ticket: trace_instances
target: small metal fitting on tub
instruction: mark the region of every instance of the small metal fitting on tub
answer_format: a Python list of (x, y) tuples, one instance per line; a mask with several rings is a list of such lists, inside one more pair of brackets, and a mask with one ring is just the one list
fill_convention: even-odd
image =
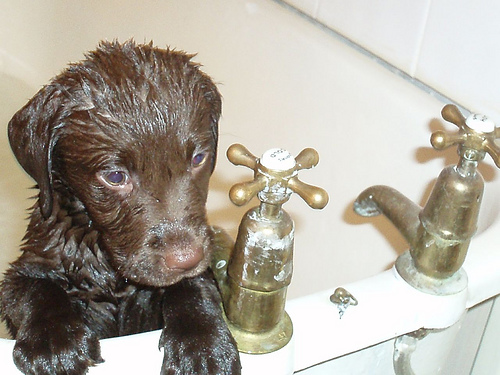
[(339, 286), (330, 297), (330, 301), (337, 306), (339, 313), (340, 320), (349, 306), (354, 306), (358, 305), (358, 301), (354, 296), (345, 289)]

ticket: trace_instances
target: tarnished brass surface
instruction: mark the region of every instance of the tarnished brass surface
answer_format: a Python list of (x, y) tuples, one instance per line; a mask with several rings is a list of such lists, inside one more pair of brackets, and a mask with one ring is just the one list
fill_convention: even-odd
[(479, 121), (488, 120), (486, 116), (473, 114), (466, 119), (455, 105), (448, 104), (441, 111), (442, 116), (445, 120), (454, 124), (459, 128), (456, 133), (448, 134), (442, 131), (438, 131), (432, 134), (431, 139), (431, 143), (434, 148), (440, 150), (455, 145), (459, 145), (459, 155), (464, 158), (475, 161), (480, 161), (484, 158), (484, 154), (487, 153), (491, 156), (497, 167), (500, 167), (500, 148), (495, 144), (495, 139), (500, 137), (500, 128), (493, 127), (490, 129), (482, 131), (475, 129), (467, 123), (471, 120)]
[(233, 253), (228, 266), (228, 273), (230, 277), (243, 287), (264, 292), (277, 290), (290, 285), (292, 272), (294, 224), (288, 214), (282, 210), (274, 217), (263, 221), (261, 213), (264, 204), (248, 211), (244, 216), (240, 225)]
[(477, 223), (484, 186), (483, 178), (478, 172), (473, 175), (464, 176), (454, 167), (447, 167), (440, 174), (426, 205), (419, 215), (421, 224), (416, 235), (416, 242), (410, 251), (415, 262), (417, 269), (429, 276), (440, 278), (447, 278), (460, 269), (465, 259), (470, 241), (477, 229)]
[[(459, 271), (465, 259), (471, 239), (476, 232), (478, 216), (484, 188), (484, 181), (477, 168), (478, 163), (484, 158), (486, 153), (491, 155), (497, 166), (500, 166), (500, 150), (494, 141), (500, 132), (489, 119), (481, 115), (471, 115), (466, 120), (455, 106), (448, 105), (443, 108), (442, 113), (444, 119), (453, 123), (459, 127), (458, 132), (450, 134), (440, 131), (432, 134), (431, 143), (435, 149), (440, 150), (454, 145), (458, 146), (459, 160), (457, 166), (448, 166), (439, 175), (428, 201), (423, 209), (395, 190), (386, 186), (374, 186), (367, 189), (359, 195), (354, 204), (354, 211), (363, 216), (372, 216), (383, 214), (388, 217), (404, 236), (410, 246), (411, 262), (407, 260), (395, 263), (402, 276), (410, 278), (409, 283), (422, 285), (422, 280), (416, 280), (418, 272), (430, 278), (442, 280), (450, 278)], [(403, 265), (416, 269), (403, 271)], [(425, 280), (424, 284), (442, 285)]]
[[(297, 174), (299, 170), (313, 168), (319, 161), (319, 157), (316, 151), (310, 148), (305, 149), (295, 158), (295, 167), (285, 170), (271, 170), (260, 163), (260, 159), (256, 157), (243, 146), (238, 144), (230, 146), (227, 152), (227, 157), (233, 164), (245, 166), (254, 170), (254, 180), (237, 184), (232, 187), (230, 191), (230, 198), (233, 203), (239, 206), (246, 204), (258, 193), (265, 196), (262, 200), (270, 203), (281, 204), (285, 203), (289, 198), (292, 192), (297, 193), (310, 206), (315, 209), (322, 209), (328, 204), (328, 195), (324, 189), (304, 183), (298, 179)], [(286, 193), (282, 194), (279, 189), (285, 189)], [(277, 197), (273, 201), (273, 194)]]
[(246, 331), (256, 333), (270, 330), (279, 323), (283, 316), (286, 298), (286, 286), (276, 290), (264, 291), (253, 290), (243, 287), (230, 277), (227, 279), (228, 287), (228, 293), (224, 299), (226, 315), (229, 320), (236, 326)]
[(214, 235), (214, 251), (212, 256), (211, 267), (220, 289), (223, 296), (227, 294), (227, 285), (226, 281), (227, 275), (227, 267), (233, 251), (234, 246), (234, 242), (230, 236), (221, 228), (217, 227), (211, 227)]
[(323, 189), (303, 183), (298, 178), (298, 171), (305, 168), (311, 168), (319, 162), (319, 156), (314, 149), (305, 149), (295, 159), (286, 151), (279, 149), (270, 150), (262, 156), (267, 160), (258, 159), (241, 145), (232, 145), (227, 152), (229, 160), (234, 164), (248, 167), (254, 170), (254, 180), (237, 184), (232, 187), (229, 194), (232, 202), (237, 205), (244, 205), (257, 196), (261, 202), (259, 206), (251, 209), (245, 214), (240, 224), (237, 238), (233, 248), (229, 250), (223, 248), (232, 245), (221, 233), (216, 233), (216, 249), (212, 265), (222, 293), (223, 305), (228, 325), (236, 340), (240, 351), (257, 354), (278, 350), (289, 342), (293, 331), (291, 320), (284, 310), (287, 288), (291, 281), (293, 268), (294, 223), (288, 214), (282, 209), (282, 205), (287, 202), (293, 192), (298, 193), (312, 208), (321, 209), (328, 203), (328, 195)]
[(251, 354), (266, 354), (280, 349), (290, 342), (293, 334), (293, 326), (289, 315), (284, 311), (282, 318), (272, 329), (259, 332), (253, 332), (245, 330), (235, 325), (226, 318), (226, 321), (231, 332), (237, 343), (238, 349), (241, 352)]
[(453, 295), (461, 292), (467, 288), (468, 282), (468, 278), (466, 273), (461, 267), (457, 272), (446, 278), (439, 278), (428, 276), (416, 268), (414, 261), (409, 249), (397, 258), (395, 265), (396, 270), (400, 276), (416, 289), (429, 294), (440, 296), (444, 296)]

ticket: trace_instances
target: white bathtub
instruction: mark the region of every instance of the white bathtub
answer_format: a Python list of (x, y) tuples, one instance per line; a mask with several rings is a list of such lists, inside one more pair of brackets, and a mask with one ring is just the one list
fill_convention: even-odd
[[(323, 331), (330, 319), (339, 320), (335, 308), (326, 299), (339, 284), (356, 290), (385, 272), (408, 246), (394, 227), (384, 218), (366, 219), (355, 216), (351, 206), (358, 193), (370, 185), (385, 184), (398, 189), (417, 203), (424, 202), (436, 177), (444, 166), (457, 161), (454, 149), (439, 153), (430, 149), (429, 134), (440, 127), (453, 128), (439, 120), (443, 102), (325, 30), (276, 2), (268, 0), (238, 1), (231, 0), (133, 1), (88, 1), (84, 2), (4, 0), (0, 5), (0, 114), (4, 135), (8, 120), (37, 90), (70, 61), (78, 60), (101, 39), (135, 39), (139, 42), (153, 40), (156, 44), (198, 53), (196, 59), (218, 83), (224, 98), (220, 135), (219, 161), (212, 181), (208, 207), (211, 222), (225, 228), (234, 236), (241, 217), (249, 207), (237, 208), (228, 201), (227, 192), (234, 183), (250, 179), (251, 173), (243, 168), (232, 166), (225, 157), (225, 150), (233, 143), (241, 143), (258, 156), (271, 147), (282, 147), (297, 155), (305, 147), (314, 147), (320, 153), (320, 165), (312, 171), (302, 171), (301, 180), (326, 188), (330, 195), (330, 203), (323, 211), (314, 211), (295, 196), (285, 207), (296, 223), (294, 275), (289, 291), (289, 311), (295, 324), (296, 370), (385, 341), (375, 347), (308, 370), (313, 375), (334, 371), (352, 374), (386, 374), (392, 371), (392, 342), (386, 340), (419, 327), (420, 321), (385, 332), (369, 340), (347, 338), (371, 336), (357, 330), (349, 332), (333, 323)], [(10, 151), (6, 137), (0, 138), (1, 175), (0, 180), (0, 271), (18, 256), (18, 247), (24, 232), (32, 182), (17, 165)], [(497, 279), (486, 280), (487, 270), (482, 266), (499, 260), (494, 246), (499, 236), (494, 228), (500, 206), (495, 196), (500, 188), (500, 177), (488, 156), (480, 169), (486, 180), (486, 191), (481, 215), (479, 245), (473, 243), (468, 261), (471, 285), (464, 303), (470, 307), (496, 294)], [(103, 341), (103, 354), (107, 363), (91, 370), (91, 374), (110, 373), (121, 367), (127, 373), (157, 373), (162, 355), (157, 349), (158, 331), (142, 335)], [(0, 374), (17, 373), (10, 358), (13, 341), (4, 339), (0, 343)], [(452, 341), (461, 323), (475, 319), (483, 330), (492, 303), (478, 308), (460, 321), (448, 342)], [(453, 369), (471, 368), (477, 347), (471, 352), (462, 344), (452, 350), (465, 350), (467, 355), (456, 356)], [(326, 342), (335, 342), (335, 349), (308, 354), (307, 348), (325, 344), (326, 331), (333, 336)], [(318, 333), (312, 335), (307, 315), (314, 321), (325, 320), (325, 324), (314, 328)], [(393, 309), (399, 304), (382, 300), (379, 309)]]

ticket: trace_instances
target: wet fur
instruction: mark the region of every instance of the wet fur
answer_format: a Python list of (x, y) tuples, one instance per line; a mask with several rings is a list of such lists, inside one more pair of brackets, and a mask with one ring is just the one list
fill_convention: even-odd
[[(9, 137), (13, 151), (22, 167), (34, 178), (40, 191), (31, 214), (20, 257), (7, 271), (1, 286), (0, 312), (16, 342), (13, 361), (24, 374), (84, 374), (88, 368), (101, 362), (99, 339), (163, 328), (160, 343), (165, 353), (161, 374), (240, 374), (240, 365), (235, 344), (222, 318), (218, 291), (208, 267), (212, 248), (213, 236), (206, 220), (205, 206), (209, 179), (215, 163), (221, 100), (215, 85), (186, 54), (128, 42), (103, 43), (83, 61), (72, 65), (43, 88), (9, 122)], [(102, 182), (113, 171), (126, 172), (127, 184), (116, 186)]]

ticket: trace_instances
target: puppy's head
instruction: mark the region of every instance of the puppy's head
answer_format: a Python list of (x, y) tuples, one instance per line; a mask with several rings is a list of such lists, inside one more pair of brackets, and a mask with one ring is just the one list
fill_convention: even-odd
[(36, 180), (40, 191), (38, 208), (45, 219), (55, 216), (61, 197), (75, 199), (82, 203), (92, 224), (101, 234), (100, 241), (118, 272), (124, 277), (140, 283), (156, 286), (170, 285), (185, 277), (197, 275), (208, 266), (211, 241), (211, 232), (206, 222), (205, 206), (209, 179), (215, 164), (221, 98), (214, 84), (185, 53), (155, 48), (151, 45), (137, 45), (131, 41), (124, 43), (103, 43), (82, 62), (72, 65), (38, 93), (9, 122), (9, 137), (12, 149), (23, 168)]

